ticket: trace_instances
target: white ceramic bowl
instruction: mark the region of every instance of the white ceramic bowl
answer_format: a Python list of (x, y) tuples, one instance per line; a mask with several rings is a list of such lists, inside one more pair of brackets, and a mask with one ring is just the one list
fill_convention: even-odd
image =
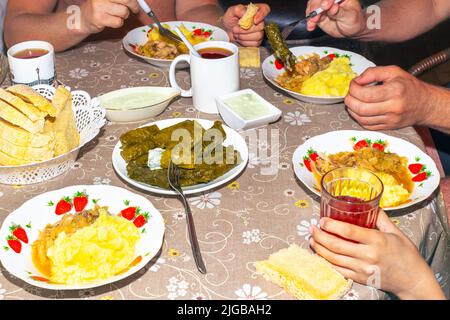
[[(274, 106), (251, 89), (245, 89), (227, 95), (221, 96), (216, 99), (216, 103), (220, 114), (222, 118), (228, 126), (236, 130), (245, 130), (269, 124), (278, 120), (282, 114), (281, 110)], [(269, 112), (265, 115), (254, 118), (250, 120), (244, 118), (230, 108), (225, 102), (227, 100), (234, 97), (247, 94), (251, 94), (255, 96), (260, 102), (268, 108)]]
[[(109, 121), (116, 122), (131, 122), (145, 120), (156, 116), (163, 112), (172, 101), (176, 97), (180, 95), (180, 90), (175, 88), (167, 87), (135, 87), (133, 88), (126, 88), (110, 92), (98, 97), (100, 104), (106, 111), (106, 117)], [(108, 105), (112, 101), (115, 99), (122, 99), (128, 96), (137, 96), (150, 93), (154, 95), (156, 98), (150, 100), (148, 103), (144, 100), (136, 102), (133, 104), (122, 108)]]

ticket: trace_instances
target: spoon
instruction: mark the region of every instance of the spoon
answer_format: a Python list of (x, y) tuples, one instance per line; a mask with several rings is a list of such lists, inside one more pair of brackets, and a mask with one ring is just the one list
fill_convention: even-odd
[(193, 55), (197, 57), (201, 57), (201, 56), (192, 45), (181, 31), (176, 25), (174, 28), (174, 29), (179, 36), (182, 40), (183, 42), (188, 48)]

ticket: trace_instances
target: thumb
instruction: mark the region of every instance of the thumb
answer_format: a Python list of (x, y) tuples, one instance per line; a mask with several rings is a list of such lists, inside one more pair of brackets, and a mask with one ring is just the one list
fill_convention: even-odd
[(235, 17), (240, 18), (244, 15), (246, 11), (246, 7), (244, 5), (238, 4), (240, 5), (236, 5), (230, 8), (232, 10), (229, 10), (230, 13), (232, 17)]
[(392, 69), (389, 67), (371, 67), (366, 70), (360, 75), (353, 80), (354, 81), (358, 84), (363, 86), (366, 85), (379, 82), (384, 82), (394, 77), (392, 73)]
[(403, 235), (402, 233), (389, 218), (385, 212), (381, 209), (380, 210), (377, 221), (377, 228), (381, 231), (387, 233), (392, 233), (398, 235)]

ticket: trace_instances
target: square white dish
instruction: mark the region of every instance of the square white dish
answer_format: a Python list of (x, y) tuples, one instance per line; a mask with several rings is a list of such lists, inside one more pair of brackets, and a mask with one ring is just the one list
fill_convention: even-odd
[[(220, 114), (225, 123), (232, 128), (236, 130), (245, 130), (269, 124), (278, 120), (282, 114), (281, 110), (277, 108), (251, 89), (246, 89), (216, 98), (216, 103)], [(240, 96), (244, 97), (248, 95), (252, 95), (264, 109), (264, 114), (255, 116), (251, 119), (247, 119), (234, 110), (226, 103), (231, 99)]]

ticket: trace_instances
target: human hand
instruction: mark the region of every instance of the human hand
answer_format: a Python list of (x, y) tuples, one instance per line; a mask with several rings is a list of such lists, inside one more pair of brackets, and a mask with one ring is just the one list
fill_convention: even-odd
[(315, 30), (317, 26), (321, 28), (326, 33), (336, 38), (349, 38), (356, 37), (362, 33), (363, 33), (366, 28), (366, 16), (358, 0), (346, 0), (339, 4), (335, 4), (333, 0), (309, 0), (307, 8), (306, 15), (308, 15), (313, 11), (321, 7), (324, 11), (324, 12), (308, 20), (307, 25), (307, 30), (311, 31)]
[[(345, 99), (345, 103), (351, 116), (363, 127), (370, 130), (386, 130), (402, 128), (412, 125), (425, 123), (428, 113), (426, 100), (430, 96), (428, 86), (424, 83), (400, 68), (395, 66), (390, 66), (386, 67), (381, 67), (369, 68), (362, 74), (351, 82), (348, 94)], [(382, 81), (381, 85), (368, 85)]]
[(130, 11), (134, 13), (138, 13), (140, 9), (136, 0), (88, 0), (81, 5), (81, 15), (83, 23), (82, 24), (85, 32), (91, 34), (100, 32), (107, 27), (114, 28), (119, 28), (123, 26), (125, 20), (129, 17)]
[(242, 29), (238, 24), (239, 20), (244, 14), (246, 11), (246, 7), (243, 5), (238, 5), (230, 7), (226, 12), (223, 18), (223, 24), (229, 36), (231, 41), (237, 42), (243, 46), (252, 47), (256, 47), (260, 45), (264, 37), (264, 20), (266, 16), (270, 13), (270, 8), (266, 3), (254, 4), (260, 8), (254, 17), (254, 25), (250, 29), (246, 30)]
[[(369, 229), (327, 218), (322, 218), (320, 222), (321, 229), (314, 226), (310, 230), (312, 235), (310, 243), (314, 251), (334, 265), (337, 270), (345, 277), (365, 285), (371, 285), (372, 281), (378, 282), (380, 289), (394, 293), (401, 299), (446, 299), (432, 271), (421, 256), (413, 243), (393, 224), (384, 211), (380, 211), (377, 222), (377, 229)], [(335, 235), (355, 242), (355, 243), (339, 238)]]

